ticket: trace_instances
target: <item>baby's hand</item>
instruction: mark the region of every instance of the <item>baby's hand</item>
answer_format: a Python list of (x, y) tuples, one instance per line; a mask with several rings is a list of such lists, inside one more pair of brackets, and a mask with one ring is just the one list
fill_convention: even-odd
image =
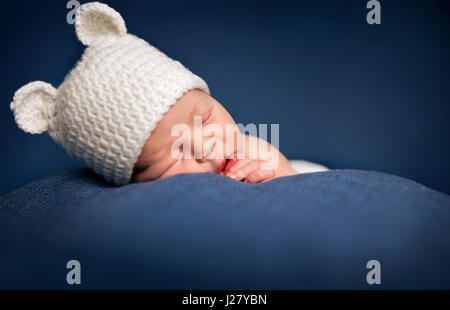
[(243, 180), (247, 183), (256, 183), (266, 181), (270, 179), (275, 177), (275, 170), (267, 163), (262, 160), (256, 159), (243, 159), (237, 161), (224, 175), (237, 180)]

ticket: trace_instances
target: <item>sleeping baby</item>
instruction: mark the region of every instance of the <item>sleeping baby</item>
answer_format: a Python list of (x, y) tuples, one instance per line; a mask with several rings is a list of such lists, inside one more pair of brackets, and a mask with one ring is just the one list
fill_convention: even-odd
[(81, 59), (66, 77), (58, 89), (47, 83), (39, 81), (28, 83), (16, 92), (11, 107), (18, 125), (24, 131), (35, 134), (46, 132), (73, 157), (83, 159), (89, 167), (109, 181), (121, 186), (132, 181), (141, 182), (154, 180), (185, 173), (215, 173), (248, 183), (262, 182), (278, 177), (292, 175), (297, 173), (327, 170), (323, 166), (301, 162), (290, 162), (274, 146), (262, 139), (242, 133), (226, 109), (212, 97), (205, 81), (145, 41), (127, 32), (121, 15), (105, 4), (95, 2), (82, 5), (77, 12), (75, 26), (77, 37), (87, 47)]

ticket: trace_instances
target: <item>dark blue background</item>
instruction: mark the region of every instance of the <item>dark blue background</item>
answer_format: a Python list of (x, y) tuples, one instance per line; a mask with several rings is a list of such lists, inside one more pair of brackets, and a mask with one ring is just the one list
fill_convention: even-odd
[[(280, 149), (287, 157), (317, 161), (335, 169), (346, 168), (374, 170), (391, 173), (406, 177), (443, 192), (450, 193), (450, 133), (449, 22), (450, 9), (446, 1), (382, 1), (382, 25), (370, 26), (366, 23), (366, 1), (201, 1), (104, 1), (122, 14), (129, 32), (141, 37), (184, 64), (207, 81), (213, 94), (230, 112), (238, 123), (280, 123)], [(46, 135), (34, 136), (21, 132), (15, 125), (9, 105), (15, 91), (29, 81), (43, 80), (57, 87), (82, 54), (83, 46), (77, 41), (73, 26), (66, 23), (66, 1), (0, 1), (0, 64), (2, 80), (0, 84), (0, 167), (1, 173), (0, 194), (41, 177), (84, 165), (79, 161), (73, 160)]]

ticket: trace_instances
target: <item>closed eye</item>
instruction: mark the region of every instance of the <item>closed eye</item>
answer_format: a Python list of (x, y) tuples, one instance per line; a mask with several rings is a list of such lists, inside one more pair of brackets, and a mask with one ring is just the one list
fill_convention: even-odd
[(212, 108), (211, 109), (207, 111), (207, 112), (202, 115), (202, 124), (204, 124), (208, 122), (211, 118), (213, 113)]

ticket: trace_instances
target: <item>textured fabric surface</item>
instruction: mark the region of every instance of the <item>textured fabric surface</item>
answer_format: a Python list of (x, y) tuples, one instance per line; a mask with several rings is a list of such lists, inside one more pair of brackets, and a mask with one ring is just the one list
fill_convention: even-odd
[(76, 32), (79, 39), (87, 47), (81, 59), (57, 89), (45, 82), (37, 81), (26, 84), (16, 92), (11, 107), (18, 126), (27, 132), (35, 134), (46, 132), (72, 156), (84, 160), (88, 166), (108, 180), (120, 185), (130, 181), (133, 169), (145, 143), (158, 122), (173, 104), (186, 92), (191, 89), (199, 89), (209, 94), (209, 89), (204, 80), (191, 72), (179, 62), (172, 59), (145, 41), (127, 32), (125, 24), (120, 14), (105, 4), (95, 2), (82, 5), (79, 9), (76, 20)]
[[(195, 174), (181, 175), (152, 182), (115, 187), (108, 184), (91, 172), (83, 170), (53, 176), (27, 185), (0, 198), (1, 241), (0, 246), (0, 288), (70, 288), (65, 281), (67, 262), (72, 259), (80, 260), (82, 271), (82, 288), (193, 289), (312, 289), (441, 288), (450, 289), (450, 244), (450, 197), (403, 178), (380, 173), (348, 170), (323, 172), (285, 177), (258, 184), (246, 184), (213, 174)], [(366, 281), (366, 263), (373, 258), (381, 262), (381, 286), (369, 286)]]

